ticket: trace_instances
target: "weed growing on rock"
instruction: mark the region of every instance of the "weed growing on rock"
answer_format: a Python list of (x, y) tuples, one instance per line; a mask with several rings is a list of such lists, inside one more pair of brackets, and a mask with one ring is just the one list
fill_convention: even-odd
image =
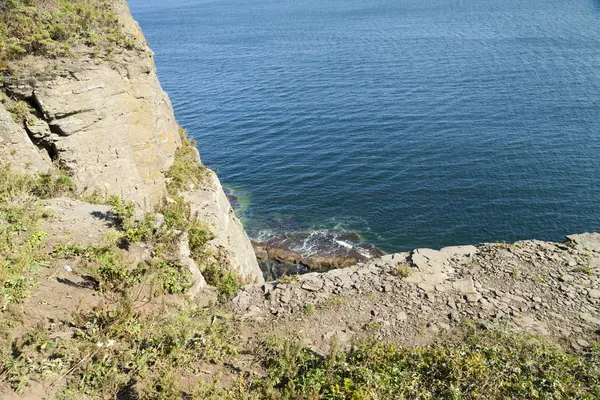
[(537, 275), (535, 275), (532, 277), (532, 281), (538, 284), (543, 284), (547, 282), (545, 279)]
[(144, 312), (134, 307), (127, 297), (123, 297), (115, 304), (75, 315), (72, 324), (74, 331), (73, 337), (69, 340), (50, 338), (44, 330), (32, 332), (14, 341), (12, 355), (1, 364), (1, 373), (7, 376), (14, 390), (24, 389), (30, 377), (49, 379), (50, 386), (62, 379), (65, 387), (57, 398), (116, 398), (118, 393), (128, 392), (136, 394), (135, 398), (180, 398), (181, 394), (178, 383), (182, 374), (192, 374), (205, 364), (220, 362), (226, 357), (237, 352), (231, 343), (232, 329), (229, 321), (211, 312), (189, 305), (184, 311), (170, 308)]
[(589, 276), (593, 276), (594, 274), (594, 273), (593, 269), (589, 266), (579, 266), (575, 268), (574, 267), (573, 272), (580, 272), (585, 274)]
[(182, 191), (189, 190), (190, 187), (194, 188), (201, 184), (205, 179), (207, 174), (207, 168), (201, 163), (199, 159), (195, 141), (188, 139), (183, 129), (180, 129), (180, 134), (182, 139), (182, 143), (175, 153), (174, 163), (168, 171), (166, 175), (169, 180), (167, 187), (169, 194), (176, 196)]
[(169, 294), (182, 293), (192, 285), (192, 278), (191, 274), (187, 268), (179, 264), (160, 261), (157, 266), (158, 274), (156, 279), (159, 284), (160, 292)]
[(155, 223), (154, 215), (147, 213), (139, 220), (135, 220), (135, 206), (133, 202), (126, 201), (117, 196), (110, 196), (108, 202), (113, 209), (112, 211), (116, 218), (121, 230), (124, 232), (126, 238), (131, 242), (148, 241), (152, 236)]
[(8, 99), (4, 105), (5, 109), (9, 112), (14, 120), (19, 123), (22, 123), (30, 118), (30, 116), (34, 111), (30, 105), (26, 102), (22, 100), (16, 100)]
[(277, 282), (281, 283), (286, 284), (298, 283), (299, 281), (300, 280), (298, 275), (297, 274), (295, 275), (283, 275), (277, 279)]
[(230, 300), (232, 298), (238, 293), (243, 283), (242, 278), (234, 272), (220, 267), (216, 265), (210, 265), (203, 270), (203, 276), (208, 284), (216, 287), (218, 292), (219, 300), (224, 301)]
[(315, 306), (311, 304), (304, 304), (302, 308), (302, 310), (304, 314), (308, 315), (312, 314), (315, 310)]
[(392, 270), (392, 275), (399, 277), (403, 279), (409, 277), (413, 274), (413, 269), (409, 266), (405, 264), (401, 263), (397, 263), (395, 269)]
[(30, 287), (35, 283), (35, 276), (39, 269), (46, 265), (46, 255), (42, 250), (45, 237), (45, 233), (39, 230), (39, 220), (46, 216), (38, 198), (45, 198), (60, 194), (73, 192), (73, 185), (70, 179), (63, 174), (56, 171), (35, 176), (28, 176), (16, 174), (11, 170), (9, 165), (0, 165), (0, 289), (1, 302), (3, 310), (10, 303), (23, 301), (27, 297)]
[(101, 291), (122, 292), (127, 289), (140, 282), (144, 271), (138, 267), (131, 268), (129, 263), (124, 257), (120, 249), (113, 245), (91, 245), (87, 246), (76, 244), (72, 245), (60, 245), (56, 246), (53, 252), (53, 256), (68, 259), (78, 259), (80, 267), (83, 268), (87, 275), (95, 280), (97, 284), (97, 289)]

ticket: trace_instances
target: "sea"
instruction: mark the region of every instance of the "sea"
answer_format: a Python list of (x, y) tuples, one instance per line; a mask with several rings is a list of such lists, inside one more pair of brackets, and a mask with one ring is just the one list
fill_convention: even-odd
[(417, 248), (529, 239), (562, 240), (566, 234), (600, 230), (600, 0), (128, 0), (154, 52), (160, 81), (173, 103), (177, 119), (197, 141), (203, 163), (218, 172), (252, 240), (283, 242), (291, 249), (308, 256), (331, 248), (396, 252)]

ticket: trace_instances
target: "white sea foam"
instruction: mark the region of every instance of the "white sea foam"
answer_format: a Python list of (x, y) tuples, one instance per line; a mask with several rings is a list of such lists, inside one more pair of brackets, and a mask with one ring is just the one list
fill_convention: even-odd
[(335, 240), (333, 241), (341, 246), (349, 249), (353, 249), (354, 247), (352, 244), (346, 241), (337, 239), (333, 239)]

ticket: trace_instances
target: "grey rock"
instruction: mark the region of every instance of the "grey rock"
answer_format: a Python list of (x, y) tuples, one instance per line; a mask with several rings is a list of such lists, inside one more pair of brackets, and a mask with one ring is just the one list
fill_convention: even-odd
[(585, 312), (587, 313), (580, 313), (579, 316), (581, 319), (590, 324), (596, 326), (600, 326), (600, 318), (598, 318), (594, 317), (591, 313)]
[(576, 244), (577, 247), (583, 250), (588, 251), (593, 251), (600, 252), (600, 233), (584, 233), (578, 234), (568, 235), (567, 238)]
[(588, 296), (594, 299), (600, 299), (600, 290), (598, 289), (588, 289), (587, 292), (588, 292)]
[(323, 281), (319, 279), (307, 279), (302, 282), (301, 287), (303, 289), (314, 292), (319, 291), (323, 286)]
[(181, 264), (187, 267), (192, 276), (192, 286), (187, 290), (186, 294), (192, 298), (196, 297), (200, 293), (208, 286), (203, 276), (195, 262), (191, 257), (191, 252), (189, 248), (189, 240), (187, 232), (184, 232), (179, 239), (179, 260)]
[(453, 287), (462, 294), (464, 295), (477, 293), (477, 291), (474, 286), (474, 283), (472, 277), (468, 277), (468, 278), (454, 282), (453, 283)]
[(256, 258), (252, 245), (240, 221), (236, 216), (224, 192), (217, 175), (210, 170), (204, 184), (194, 192), (187, 192), (183, 193), (184, 198), (190, 202), (193, 212), (197, 214), (200, 220), (206, 223), (210, 228), (215, 237), (207, 245), (212, 251), (215, 263), (221, 263), (226, 262), (232, 270), (237, 272), (247, 283), (263, 283), (264, 279)]
[(20, 173), (28, 174), (33, 174), (47, 172), (52, 166), (50, 158), (47, 152), (36, 147), (29, 137), (23, 126), (16, 123), (9, 112), (5, 110), (4, 105), (0, 104), (0, 162), (5, 163), (10, 163), (13, 170)]

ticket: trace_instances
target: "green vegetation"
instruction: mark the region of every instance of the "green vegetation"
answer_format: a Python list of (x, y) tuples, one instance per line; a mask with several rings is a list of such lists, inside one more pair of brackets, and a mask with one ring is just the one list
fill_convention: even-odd
[(289, 284), (298, 283), (299, 281), (299, 275), (296, 274), (290, 275), (285, 274), (276, 279), (278, 283)]
[(590, 276), (594, 275), (594, 270), (589, 266), (579, 266), (575, 268), (574, 267), (573, 272), (580, 272)]
[[(64, 379), (66, 386), (58, 398), (78, 398), (84, 395), (94, 398), (116, 398), (117, 394), (126, 391), (136, 392), (144, 399), (178, 399), (180, 394), (179, 380), (183, 374), (195, 374), (203, 365), (220, 361), (237, 350), (231, 345), (231, 324), (213, 312), (188, 305), (185, 310), (161, 309), (154, 312), (139, 312), (127, 298), (122, 298), (116, 305), (104, 307), (96, 311), (78, 314), (74, 318), (74, 335), (68, 340), (52, 338), (41, 328), (14, 342), (12, 354), (4, 365), (4, 373), (7, 380), (17, 392), (22, 392), (31, 377), (45, 378), (51, 386)], [(134, 381), (136, 385), (135, 390), (131, 387)]]
[[(192, 255), (202, 267), (207, 281), (216, 286), (221, 300), (229, 299), (238, 291), (243, 280), (224, 267), (223, 256), (211, 254), (206, 248), (213, 235), (179, 196), (157, 208), (164, 217), (162, 225), (156, 213), (136, 217), (133, 205), (118, 198), (110, 199), (119, 230), (108, 232), (102, 242), (93, 245), (61, 244), (49, 253), (39, 221), (47, 216), (40, 199), (75, 194), (73, 182), (59, 171), (31, 177), (14, 174), (7, 165), (0, 168), (0, 292), (3, 310), (0, 318), (0, 382), (7, 382), (16, 392), (24, 392), (31, 380), (42, 381), (46, 388), (59, 390), (55, 398), (225, 399), (246, 400), (259, 398), (276, 400), (321, 399), (600, 399), (600, 345), (595, 345), (583, 354), (568, 354), (558, 346), (536, 337), (483, 329), (475, 325), (466, 326), (463, 333), (451, 338), (443, 336), (430, 346), (409, 348), (374, 340), (356, 341), (350, 350), (340, 350), (333, 341), (329, 355), (323, 356), (301, 346), (299, 340), (271, 339), (256, 348), (236, 349), (238, 325), (228, 316), (211, 307), (204, 308), (172, 295), (184, 292), (191, 284), (189, 271), (177, 260), (176, 248), (183, 233), (187, 232)], [(69, 263), (95, 283), (97, 306), (76, 311), (67, 324), (48, 324), (28, 327), (9, 308), (26, 298), (36, 279), (36, 273), (54, 259), (76, 260)], [(122, 248), (138, 242), (151, 251), (151, 260), (138, 264), (127, 259)], [(252, 367), (260, 370), (258, 375), (233, 367), (237, 353), (242, 352), (257, 362)], [(316, 305), (305, 304), (304, 313), (341, 305), (343, 297), (334, 297)], [(381, 321), (374, 321), (363, 326), (362, 336), (375, 336), (383, 325)], [(412, 270), (401, 263), (397, 267), (399, 276), (409, 276)], [(219, 380), (218, 372), (227, 373), (226, 379)]]
[(22, 100), (17, 100), (7, 99), (4, 104), (5, 109), (9, 112), (14, 120), (21, 123), (29, 119), (31, 115), (34, 111), (30, 105), (26, 102)]
[(155, 217), (151, 214), (145, 214), (139, 221), (135, 219), (135, 206), (133, 202), (127, 202), (117, 196), (110, 196), (108, 202), (112, 207), (120, 227), (124, 231), (125, 237), (132, 243), (149, 240), (152, 236), (155, 223)]
[(223, 267), (218, 265), (210, 265), (202, 271), (205, 279), (208, 284), (216, 287), (218, 292), (219, 300), (226, 301), (234, 297), (239, 291), (244, 282), (238, 274)]
[(328, 357), (321, 357), (293, 341), (272, 340), (263, 349), (268, 378), (261, 388), (264, 398), (283, 399), (509, 399), (591, 399), (600, 397), (600, 347), (596, 347), (588, 354), (577, 356), (567, 354), (557, 346), (532, 336), (505, 334), (495, 331), (480, 331), (470, 328), (460, 340), (452, 341), (445, 339), (426, 347), (407, 348), (380, 342), (366, 341), (345, 352), (339, 351), (334, 344)]
[(315, 310), (316, 309), (314, 305), (310, 304), (304, 304), (302, 310), (304, 314), (308, 315), (312, 314)]
[(83, 45), (109, 53), (116, 47), (133, 47), (134, 43), (132, 39), (126, 36), (122, 31), (111, 0), (5, 0), (0, 3), (0, 66), (27, 55), (37, 55), (49, 57), (57, 57), (70, 55), (72, 48), (78, 45)]
[(196, 148), (196, 142), (186, 137), (185, 130), (180, 129), (180, 133), (182, 144), (176, 151), (174, 162), (166, 175), (170, 180), (167, 188), (169, 193), (175, 197), (179, 192), (187, 190), (190, 185), (196, 187), (202, 183), (206, 177), (207, 173), (206, 167), (199, 161)]
[(79, 259), (78, 265), (85, 271), (87, 275), (95, 280), (97, 289), (102, 292), (116, 292), (123, 293), (128, 289), (141, 282), (143, 276), (146, 271), (138, 266), (130, 267), (130, 263), (125, 259), (120, 249), (113, 242), (112, 244), (88, 246), (76, 245), (60, 245), (54, 248), (53, 256), (68, 259)]
[(546, 279), (543, 278), (537, 275), (533, 275), (535, 276), (532, 276), (532, 281), (538, 284), (543, 284), (547, 282)]
[(42, 250), (45, 237), (45, 233), (39, 230), (39, 220), (47, 215), (41, 205), (39, 199), (73, 193), (73, 184), (71, 180), (59, 171), (33, 176), (18, 175), (11, 170), (9, 165), (0, 165), (0, 292), (2, 308), (5, 309), (9, 303), (22, 301), (35, 281), (35, 276), (39, 269), (46, 265), (46, 255)]
[(174, 263), (170, 263), (163, 261), (158, 263), (157, 268), (159, 272), (157, 279), (160, 288), (160, 292), (169, 294), (182, 293), (192, 285), (192, 278), (191, 274), (187, 268), (181, 265)]
[(402, 278), (402, 279), (410, 277), (413, 273), (413, 269), (409, 266), (403, 263), (397, 263), (395, 269), (392, 270), (392, 275)]

